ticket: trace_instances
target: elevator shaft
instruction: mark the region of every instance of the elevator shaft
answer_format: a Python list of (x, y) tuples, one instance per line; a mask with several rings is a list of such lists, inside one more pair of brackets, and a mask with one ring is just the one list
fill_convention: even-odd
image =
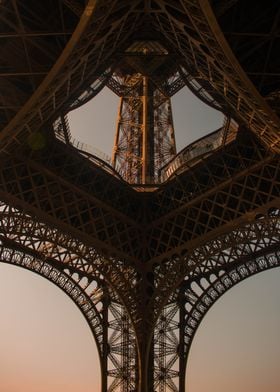
[(176, 148), (170, 98), (165, 96), (154, 84), (150, 77), (140, 74), (135, 74), (128, 77), (122, 77), (123, 90), (126, 92), (121, 96), (112, 159), (113, 167), (119, 171), (125, 180), (131, 184), (156, 184), (159, 180), (159, 170), (163, 166), (176, 155)]

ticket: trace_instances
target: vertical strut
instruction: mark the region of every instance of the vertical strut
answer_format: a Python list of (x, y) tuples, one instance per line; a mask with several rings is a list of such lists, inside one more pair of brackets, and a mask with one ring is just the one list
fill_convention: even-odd
[(116, 169), (118, 150), (118, 144), (120, 136), (121, 119), (123, 104), (123, 98), (121, 98), (119, 105), (117, 123), (117, 125), (115, 137), (113, 150), (112, 155), (112, 166)]
[(143, 101), (142, 105), (143, 109), (142, 142), (142, 183), (145, 184), (153, 183), (155, 178), (155, 174), (154, 172), (155, 168), (154, 161), (154, 145), (155, 141), (154, 128), (154, 116), (153, 93), (153, 89), (148, 77), (144, 75), (143, 80)]
[(143, 115), (142, 136), (142, 183), (145, 184), (148, 182), (148, 172), (149, 152), (149, 144), (148, 146), (149, 140), (149, 124), (148, 103), (148, 79), (147, 77), (143, 77), (143, 99), (142, 103), (143, 111)]
[(178, 296), (179, 318), (179, 343), (178, 347), (179, 367), (179, 392), (185, 392), (186, 365), (184, 351), (185, 347), (184, 342), (184, 333), (185, 323), (184, 323), (186, 311), (185, 307), (184, 292), (182, 287), (180, 287)]
[(108, 319), (109, 297), (108, 292), (106, 289), (106, 295), (104, 295), (102, 303), (103, 325), (103, 354), (101, 359), (102, 363), (101, 385), (102, 391), (103, 392), (107, 392), (108, 384), (108, 357), (109, 353), (108, 338)]
[(176, 149), (171, 104), (170, 98), (165, 96), (154, 84), (150, 78), (141, 74), (134, 74), (126, 78), (118, 76), (118, 81), (122, 79), (122, 94), (120, 100), (119, 110), (113, 151), (112, 156), (112, 164), (114, 168), (120, 171), (124, 179), (131, 184), (151, 184), (159, 182), (159, 170), (170, 160), (176, 155)]
[(136, 390), (136, 379), (137, 375), (136, 360), (137, 352), (136, 354), (135, 336), (132, 329), (130, 320), (127, 312), (123, 305), (120, 304), (114, 293), (110, 293), (110, 302), (108, 308), (108, 335), (107, 339), (108, 343), (107, 367), (107, 371), (106, 375), (107, 379), (107, 388), (106, 392), (131, 392)]

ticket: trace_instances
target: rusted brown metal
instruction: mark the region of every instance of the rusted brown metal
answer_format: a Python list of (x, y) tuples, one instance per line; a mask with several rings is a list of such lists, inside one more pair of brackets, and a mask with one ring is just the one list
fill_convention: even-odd
[[(226, 291), (241, 280), (267, 269), (279, 266), (280, 211), (279, 114), (279, 39), (276, 29), (280, 16), (277, 0), (252, 10), (247, 2), (231, 1), (226, 6), (219, 1), (196, 0), (110, 1), (57, 1), (1, 1), (1, 57), (0, 138), (0, 260), (34, 271), (60, 286), (79, 307), (85, 316), (95, 337), (102, 369), (102, 391), (141, 392), (184, 392), (187, 357), (194, 334), (208, 309)], [(114, 167), (72, 139), (66, 114), (95, 96), (106, 85), (121, 98), (112, 161)], [(207, 104), (224, 112), (227, 119), (221, 129), (197, 141), (177, 155), (170, 99), (185, 85)]]

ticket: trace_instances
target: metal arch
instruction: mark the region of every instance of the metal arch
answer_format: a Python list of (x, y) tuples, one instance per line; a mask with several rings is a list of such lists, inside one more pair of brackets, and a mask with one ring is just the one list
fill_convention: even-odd
[[(15, 254), (16, 263), (54, 280), (60, 273), (68, 276), (71, 281), (65, 290), (68, 295), (76, 295), (77, 305), (81, 305), (81, 311), (89, 318), (88, 322), (98, 329), (100, 344), (99, 353), (102, 366), (102, 391), (119, 391), (120, 386), (123, 392), (127, 392), (136, 387), (137, 371), (137, 342), (134, 330), (135, 317), (137, 317), (137, 304), (132, 296), (131, 287), (135, 278), (129, 274), (129, 269), (124, 267), (122, 262), (111, 258), (107, 260), (99, 255), (94, 249), (86, 246), (74, 238), (35, 220), (35, 219), (1, 202), (0, 207), (0, 241), (3, 245), (5, 250), (11, 257)], [(102, 309), (96, 309), (98, 322), (95, 322), (91, 309), (83, 309), (84, 305), (79, 303), (81, 295), (85, 295), (86, 300), (98, 301), (92, 305), (99, 307), (102, 301)], [(91, 288), (92, 280), (100, 284), (89, 294), (86, 289)], [(85, 288), (79, 284), (85, 277), (89, 283)], [(79, 288), (80, 292), (73, 288), (74, 283)], [(78, 280), (71, 278), (77, 274)]]
[(18, 266), (33, 272), (47, 279), (58, 287), (73, 300), (85, 318), (90, 328), (95, 340), (98, 351), (101, 370), (102, 391), (119, 391), (120, 386), (124, 392), (135, 388), (136, 376), (136, 341), (131, 322), (125, 309), (114, 292), (108, 288), (100, 276), (79, 273), (72, 269), (65, 268), (61, 269), (56, 265), (43, 257), (39, 257), (16, 248), (16, 245), (6, 246), (6, 240), (0, 240), (0, 262)]
[(79, 274), (88, 275), (102, 276), (104, 280), (113, 289), (120, 300), (129, 310), (132, 320), (137, 317), (137, 304), (135, 300), (132, 296), (131, 288), (136, 281), (136, 271), (126, 265), (124, 261), (110, 257), (101, 256), (93, 247), (87, 246), (80, 241), (68, 234), (62, 233), (59, 229), (53, 228), (9, 206), (4, 203), (0, 203), (0, 234), (7, 240), (9, 240), (16, 244), (24, 250), (32, 252), (37, 255), (48, 259), (53, 263), (59, 263), (61, 268), (68, 268)]
[(103, 284), (100, 284), (100, 278), (91, 277), (91, 281), (88, 277), (81, 277), (75, 278), (75, 272), (71, 273), (68, 269), (61, 270), (47, 262), (47, 261), (21, 251), (15, 248), (7, 247), (0, 238), (0, 262), (18, 266), (33, 272), (47, 279), (61, 289), (77, 306), (85, 318), (90, 328), (95, 340), (98, 351), (101, 367), (104, 354), (104, 344), (103, 319), (102, 310), (104, 295), (104, 289)]
[[(156, 321), (154, 329), (154, 358), (155, 362), (154, 377), (154, 384), (158, 391), (169, 392), (183, 392), (185, 388), (185, 377), (187, 357), (191, 342), (201, 320), (212, 304), (227, 290), (240, 281), (254, 274), (269, 268), (280, 266), (280, 228), (279, 209), (274, 208), (267, 212), (267, 216), (260, 216), (249, 224), (215, 239), (194, 250), (187, 256), (182, 257), (188, 265), (185, 270), (179, 259), (173, 260), (166, 274), (162, 273), (162, 278), (168, 287), (168, 280), (174, 269), (176, 275), (185, 278), (178, 286), (171, 289), (169, 298), (155, 317)], [(169, 296), (166, 291), (157, 293), (154, 298), (154, 309), (160, 309), (160, 304), (157, 299)]]
[[(159, 274), (154, 276), (155, 294), (150, 303), (152, 307), (145, 306), (145, 317), (152, 321), (146, 331), (146, 341), (140, 340), (141, 344), (148, 343), (152, 333), (154, 351), (148, 353), (153, 362), (153, 377), (149, 376), (148, 380), (153, 383), (157, 391), (171, 392), (184, 391), (183, 380), (180, 374), (184, 374), (183, 367), (179, 360), (184, 334), (178, 321), (176, 331), (176, 314), (180, 310), (184, 312), (185, 303), (177, 297), (179, 287), (184, 276), (188, 278), (191, 283), (222, 271), (240, 270), (240, 266), (249, 264), (253, 258), (261, 259), (264, 254), (279, 248), (280, 238), (280, 231), (279, 208), (268, 210), (266, 215), (258, 216), (246, 225), (218, 237), (194, 249), (187, 255), (181, 255), (181, 259), (166, 260), (164, 264), (159, 267)], [(259, 266), (263, 269), (263, 264), (261, 260)], [(173, 283), (169, 287), (170, 279)], [(275, 263), (270, 260), (271, 265)], [(148, 388), (152, 388), (150, 383)]]
[[(41, 86), (22, 110), (6, 129), (12, 131), (3, 136), (3, 160), (0, 197), (24, 212), (0, 204), (0, 232), (7, 244), (43, 259), (57, 269), (68, 269), (83, 276), (87, 274), (102, 276), (108, 285), (116, 289), (118, 298), (110, 292), (111, 319), (102, 326), (112, 331), (110, 344), (113, 348), (108, 354), (112, 363), (109, 371), (112, 381), (109, 391), (137, 389), (145, 392), (154, 388), (176, 390), (177, 369), (173, 366), (177, 353), (177, 338), (173, 324), (177, 308), (172, 300), (185, 276), (192, 282), (219, 270), (231, 269), (279, 243), (279, 214), (269, 214), (269, 206), (279, 207), (279, 157), (270, 153), (265, 147), (279, 151), (278, 119), (248, 82), (231, 50), (223, 41), (224, 37), (213, 17), (209, 2), (201, 0), (158, 0), (117, 1), (91, 1), (87, 4), (97, 4), (97, 13), (92, 18), (86, 10), (77, 29), (64, 52)], [(244, 126), (235, 142), (209, 156), (209, 160), (200, 162), (190, 176), (184, 171), (187, 165), (176, 172), (174, 180), (165, 183), (157, 195), (133, 196), (130, 187), (122, 187), (121, 182), (98, 169), (94, 171), (94, 181), (87, 185), (92, 173), (89, 169), (84, 177), (80, 175), (85, 166), (69, 145), (69, 155), (59, 141), (52, 138), (54, 131), (47, 128), (58, 114), (66, 112), (73, 101), (91, 82), (94, 90), (88, 90), (79, 100), (86, 99), (101, 87), (105, 72), (123, 57), (123, 52), (138, 36), (133, 33), (142, 28), (148, 40), (156, 32), (156, 39), (169, 41), (170, 54), (176, 52), (181, 67), (186, 67), (187, 77), (195, 91), (214, 104), (216, 100), (226, 112), (232, 113), (256, 133), (265, 146), (249, 142)], [(163, 74), (155, 81), (172, 94), (183, 85), (182, 80), (174, 78), (172, 63), (163, 63)], [(26, 137), (41, 128), (50, 141), (50, 151), (27, 151)], [(259, 219), (255, 214), (268, 213)], [(151, 362), (154, 371), (149, 371), (148, 366)], [(97, 187), (102, 191), (90, 193)], [(189, 71), (193, 79), (188, 78)]]
[(155, 292), (153, 296), (152, 301), (155, 311), (155, 320), (157, 320), (168, 299), (182, 283), (186, 276), (190, 279), (194, 279), (198, 276), (206, 275), (216, 270), (223, 269), (229, 269), (239, 263), (242, 256), (244, 262), (251, 258), (254, 254), (279, 244), (280, 234), (280, 211), (278, 206), (257, 217), (252, 217), (251, 222), (240, 226), (201, 245), (192, 249), (186, 249), (182, 251), (180, 255), (175, 255), (170, 259), (166, 259), (164, 263), (156, 267), (155, 272)]
[[(181, 315), (180, 328), (183, 328), (182, 334), (184, 337), (184, 342), (180, 342), (184, 348), (183, 357), (183, 362), (179, 368), (184, 370), (184, 376), (180, 381), (182, 387), (185, 381), (185, 375), (188, 357), (191, 345), (196, 332), (205, 315), (218, 299), (230, 289), (242, 281), (254, 275), (273, 268), (280, 266), (280, 251), (278, 243), (276, 250), (268, 250), (267, 254), (254, 257), (252, 259), (232, 269), (213, 272), (209, 274), (208, 279), (204, 276), (197, 280), (187, 281), (184, 290), (185, 303), (181, 305)], [(191, 310), (186, 311), (187, 304)], [(200, 293), (196, 293), (196, 287)], [(185, 389), (180, 389), (181, 392)]]
[(154, 358), (155, 362), (154, 375), (154, 390), (161, 392), (185, 392), (185, 381), (187, 362), (190, 349), (193, 339), (198, 328), (205, 315), (213, 304), (228, 290), (243, 280), (263, 271), (280, 266), (280, 251), (278, 242), (277, 246), (273, 246), (267, 249), (265, 253), (256, 254), (249, 260), (245, 262), (241, 259), (240, 263), (232, 268), (214, 270), (208, 274), (200, 275), (196, 278), (186, 279), (176, 291), (171, 296), (168, 303), (162, 310), (155, 328), (154, 341)]

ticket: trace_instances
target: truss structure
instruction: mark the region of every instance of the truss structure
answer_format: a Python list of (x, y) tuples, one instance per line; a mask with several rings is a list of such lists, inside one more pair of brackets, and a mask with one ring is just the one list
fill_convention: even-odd
[(160, 169), (172, 159), (176, 154), (176, 148), (170, 98), (163, 95), (158, 89), (154, 89), (148, 77), (140, 75), (131, 77), (125, 81), (128, 90), (127, 95), (121, 97), (118, 117), (118, 121), (112, 160), (112, 165), (129, 184), (151, 184), (159, 182)]
[[(184, 392), (188, 354), (195, 333), (208, 309), (230, 288), (256, 273), (279, 266), (280, 215), (279, 106), (280, 77), (279, 60), (279, 5), (277, 0), (261, 5), (251, 1), (189, 0), (111, 0), (70, 0), (46, 1), (2, 0), (0, 4), (1, 47), (0, 94), (0, 261), (20, 266), (41, 275), (61, 288), (77, 305), (85, 317), (96, 341), (102, 372), (102, 392)], [(112, 163), (72, 139), (67, 117), (68, 112), (92, 99), (106, 85), (121, 98)], [(226, 119), (222, 128), (193, 143), (177, 155), (170, 99), (185, 85), (208, 105), (223, 112)]]

